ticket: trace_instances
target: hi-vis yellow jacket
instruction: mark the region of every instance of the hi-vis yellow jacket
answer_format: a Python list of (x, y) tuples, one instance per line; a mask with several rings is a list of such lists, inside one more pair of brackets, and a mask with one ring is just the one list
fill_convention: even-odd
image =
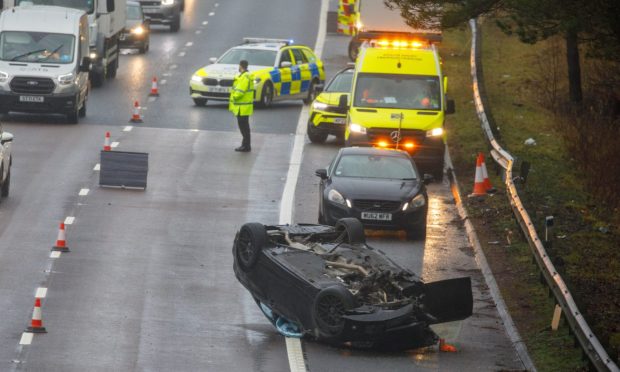
[(250, 116), (253, 112), (254, 88), (254, 84), (250, 74), (246, 71), (236, 76), (233, 83), (229, 101), (229, 110), (236, 116)]

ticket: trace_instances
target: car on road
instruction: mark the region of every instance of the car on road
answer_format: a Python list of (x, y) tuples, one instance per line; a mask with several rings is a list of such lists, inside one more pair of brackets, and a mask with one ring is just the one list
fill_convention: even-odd
[(472, 314), (473, 302), (470, 277), (465, 277), (425, 283), (412, 272), (400, 266), (381, 251), (366, 245), (363, 226), (357, 219), (345, 218), (337, 222), (335, 227), (309, 224), (268, 226), (258, 223), (245, 223), (236, 235), (233, 247), (234, 262), (233, 267), (236, 277), (249, 292), (265, 315), (280, 332), (287, 336), (306, 337), (333, 344), (349, 343), (355, 347), (387, 349), (407, 349), (434, 345), (439, 339), (429, 325), (466, 319)]
[(433, 180), (431, 175), (421, 176), (411, 156), (405, 151), (367, 147), (351, 147), (341, 149), (326, 169), (318, 169), (315, 174), (321, 178), (319, 185), (319, 223), (333, 225), (340, 219), (346, 217), (354, 217), (360, 219), (367, 228), (378, 229), (405, 229), (408, 239), (424, 239), (426, 235), (426, 221), (428, 209), (428, 198), (425, 185)]
[(12, 134), (3, 130), (0, 124), (0, 180), (1, 178), (0, 187), (0, 193), (1, 197), (5, 197), (9, 196), (11, 175), (12, 158), (11, 151), (12, 143), (14, 138)]
[(134, 48), (138, 49), (140, 53), (144, 53), (149, 50), (150, 42), (150, 20), (144, 16), (140, 3), (133, 1), (127, 1), (126, 18), (126, 28), (120, 36), (119, 43), (119, 47), (124, 48)]
[(307, 129), (307, 135), (311, 142), (316, 143), (324, 143), (330, 133), (343, 140), (345, 134), (347, 109), (340, 106), (340, 97), (345, 94), (349, 96), (351, 91), (353, 75), (353, 67), (348, 67), (338, 72), (329, 82), (321, 93), (319, 93), (310, 108)]
[(255, 100), (261, 107), (268, 107), (275, 101), (294, 99), (300, 99), (309, 104), (314, 100), (315, 87), (324, 83), (325, 75), (323, 64), (309, 47), (293, 44), (291, 40), (273, 39), (245, 38), (243, 44), (231, 48), (219, 58), (212, 58), (211, 63), (195, 72), (190, 79), (190, 94), (196, 106), (204, 106), (208, 100), (228, 101), (231, 89), (235, 76), (238, 72), (239, 61), (247, 60), (249, 64), (248, 69), (254, 80)]
[(134, 0), (139, 2), (142, 7), (143, 12), (147, 19), (154, 25), (168, 25), (171, 32), (177, 32), (180, 30), (181, 20), (181, 12), (184, 7), (184, 2), (179, 0)]

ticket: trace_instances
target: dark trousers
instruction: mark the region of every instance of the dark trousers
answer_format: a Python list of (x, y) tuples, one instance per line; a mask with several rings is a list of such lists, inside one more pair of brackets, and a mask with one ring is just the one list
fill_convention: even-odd
[(249, 122), (249, 116), (237, 116), (237, 120), (239, 128), (240, 131), (243, 137), (242, 144), (242, 146), (247, 147), (251, 147), (251, 138)]

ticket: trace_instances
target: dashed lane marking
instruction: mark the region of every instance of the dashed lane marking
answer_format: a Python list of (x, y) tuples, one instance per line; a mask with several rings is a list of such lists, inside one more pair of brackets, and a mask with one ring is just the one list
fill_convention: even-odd
[(75, 217), (73, 216), (69, 216), (65, 218), (64, 223), (66, 225), (72, 225), (75, 221)]
[(178, 65), (174, 64), (172, 64), (171, 66), (170, 64), (170, 69), (173, 70), (178, 68)]
[(119, 146), (121, 144), (118, 142), (112, 142), (111, 144), (111, 148), (115, 148)]
[[(156, 102), (157, 97), (153, 96), (149, 96), (151, 97), (148, 97), (147, 101), (150, 103), (154, 102), (155, 100)], [(144, 107), (142, 107), (142, 109), (147, 109)]]
[(190, 47), (193, 46), (193, 42), (189, 41), (191, 42), (187, 42), (185, 45), (186, 47)]
[(195, 34), (199, 35), (197, 34), (201, 34), (202, 31), (200, 30), (196, 30), (195, 33)]
[(93, 171), (100, 171), (100, 164), (98, 163), (94, 166)]
[[(125, 126), (123, 130), (125, 132), (131, 132), (133, 128), (133, 126)], [(160, 83), (161, 85), (161, 82)]]
[(87, 188), (82, 188), (79, 192), (79, 196), (84, 196), (88, 195), (88, 194), (90, 190)]
[(214, 7), (218, 7), (219, 5), (219, 3), (215, 3), (214, 6)]
[(208, 23), (208, 21), (204, 21), (203, 20), (202, 25), (207, 25)]
[(46, 297), (47, 292), (47, 288), (43, 287), (38, 287), (35, 294), (35, 298), (37, 298), (41, 299)]
[(50, 253), (50, 258), (60, 258), (61, 254), (61, 252), (59, 251), (54, 251)]
[(33, 337), (33, 333), (28, 332), (24, 332), (22, 335), (22, 336), (19, 343), (21, 345), (29, 345), (32, 343)]
[(166, 79), (162, 79), (160, 82), (160, 85), (164, 85), (168, 82), (167, 81)]
[(186, 54), (186, 52), (184, 51), (181, 52), (177, 55), (180, 57), (184, 57)]
[(214, 12), (210, 12), (209, 15), (210, 16), (214, 16), (215, 13)]

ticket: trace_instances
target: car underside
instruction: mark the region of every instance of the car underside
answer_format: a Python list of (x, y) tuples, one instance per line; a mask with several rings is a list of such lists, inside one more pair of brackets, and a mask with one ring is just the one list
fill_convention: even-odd
[[(315, 225), (266, 226), (254, 223), (244, 225), (237, 235), (233, 249), (235, 275), (250, 292), (270, 321), (285, 335), (295, 334), (337, 344), (350, 343), (355, 346), (382, 348), (413, 348), (432, 345), (437, 342), (437, 336), (428, 325), (464, 319), (472, 315), (472, 301), (470, 278), (458, 278), (429, 283), (425, 283), (413, 273), (392, 261), (382, 252), (366, 245), (363, 227), (357, 219), (347, 218), (339, 221), (335, 227)], [(288, 331), (282, 331), (282, 324), (286, 325)]]

